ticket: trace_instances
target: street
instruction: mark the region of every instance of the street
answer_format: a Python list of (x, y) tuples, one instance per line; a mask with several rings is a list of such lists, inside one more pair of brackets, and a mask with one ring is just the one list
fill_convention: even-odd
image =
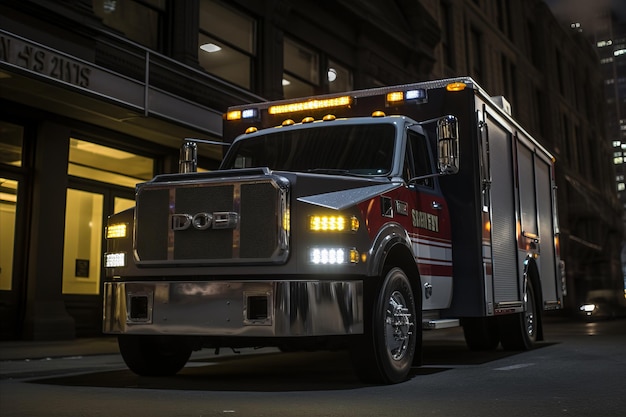
[(195, 353), (185, 369), (174, 378), (141, 378), (127, 370), (118, 354), (76, 355), (7, 360), (0, 361), (0, 413), (3, 417), (22, 416), (242, 416), (503, 416), (624, 416), (626, 408), (626, 319), (593, 322), (573, 321), (553, 317), (547, 320), (545, 341), (530, 352), (471, 352), (465, 346), (460, 328), (424, 332), (424, 366), (413, 369), (408, 382), (388, 386), (362, 385), (353, 372), (346, 352), (307, 352), (281, 353), (275, 349), (243, 350), (240, 354), (224, 348), (219, 356), (208, 350)]

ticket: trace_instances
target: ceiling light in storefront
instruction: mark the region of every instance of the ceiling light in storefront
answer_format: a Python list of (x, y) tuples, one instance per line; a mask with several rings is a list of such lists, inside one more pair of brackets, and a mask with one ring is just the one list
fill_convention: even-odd
[(200, 46), (200, 50), (201, 49), (206, 52), (211, 53), (219, 52), (222, 48), (219, 46), (213, 43), (208, 43)]
[(81, 151), (92, 153), (97, 155), (119, 160), (125, 159), (129, 159), (135, 156), (134, 154), (119, 150), (103, 146), (93, 143), (75, 139), (71, 139), (71, 147)]
[(292, 83), (288, 80), (283, 78), (282, 81), (282, 86), (287, 86), (291, 84)]

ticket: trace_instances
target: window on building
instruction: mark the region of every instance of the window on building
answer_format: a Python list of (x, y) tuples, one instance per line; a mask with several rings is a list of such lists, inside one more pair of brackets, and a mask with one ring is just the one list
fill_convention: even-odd
[(503, 33), (510, 38), (512, 37), (511, 28), (511, 23), (509, 9), (509, 0), (497, 0), (496, 2), (497, 22), (499, 30)]
[(352, 90), (353, 88), (352, 72), (350, 70), (336, 62), (329, 59), (328, 66), (327, 74), (328, 88), (328, 92), (331, 93), (343, 92)]
[(18, 167), (22, 166), (23, 130), (24, 130), (22, 126), (15, 125), (11, 123), (0, 121), (0, 164), (4, 164)]
[(514, 111), (517, 110), (516, 101), (516, 86), (515, 82), (516, 78), (516, 69), (514, 64), (504, 53), (501, 57), (501, 67), (503, 83), (503, 89), (505, 98), (510, 102)]
[(284, 70), (282, 83), (284, 96), (286, 98), (301, 97), (315, 94), (318, 90), (320, 84), (319, 69), (320, 58), (318, 53), (312, 49), (301, 44), (292, 39), (286, 37), (284, 41), (284, 48), (283, 52), (284, 58)]
[(443, 2), (441, 4), (441, 25), (442, 23), (441, 41), (443, 61), (444, 65), (450, 68), (455, 68), (453, 44), (454, 25), (452, 15), (452, 7), (449, 3)]
[(353, 90), (353, 75), (350, 69), (331, 58), (289, 37), (285, 37), (283, 45), (283, 74), (282, 78), (283, 96), (287, 98), (303, 97), (323, 93), (337, 93)]
[(484, 80), (483, 67), (482, 37), (482, 34), (475, 28), (470, 28), (471, 50), (471, 74), (473, 78), (480, 82)]
[(256, 53), (256, 20), (249, 16), (214, 0), (202, 0), (200, 4), (199, 37), (199, 47), (198, 56), (199, 64), (208, 72), (247, 89), (253, 89), (252, 77)]
[(93, 9), (95, 14), (102, 19), (103, 24), (122, 33), (129, 39), (151, 49), (157, 50), (161, 47), (159, 36), (166, 5), (166, 0), (93, 0)]
[(146, 181), (152, 178), (154, 173), (154, 163), (153, 159), (79, 139), (71, 138), (70, 142), (68, 174), (74, 176), (111, 184), (134, 188), (137, 183)]

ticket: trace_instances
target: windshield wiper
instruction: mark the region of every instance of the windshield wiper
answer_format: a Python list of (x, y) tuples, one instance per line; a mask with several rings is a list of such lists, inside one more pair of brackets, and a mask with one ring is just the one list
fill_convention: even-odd
[(309, 169), (305, 172), (312, 173), (333, 174), (339, 174), (337, 175), (346, 174), (350, 174), (349, 170), (344, 169), (326, 168), (312, 168), (314, 169)]

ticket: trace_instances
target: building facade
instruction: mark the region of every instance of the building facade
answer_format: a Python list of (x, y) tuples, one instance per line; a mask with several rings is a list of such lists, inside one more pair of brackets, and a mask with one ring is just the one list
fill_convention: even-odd
[[(561, 252), (566, 261), (571, 300), (581, 278), (592, 272), (610, 283), (616, 242), (621, 241), (621, 226), (613, 221), (618, 208), (612, 183), (615, 173), (607, 168), (614, 152), (603, 138), (600, 81), (594, 50), (558, 25), (543, 2), (491, 0), (352, 1), (238, 0), (7, 0), (0, 3), (0, 191), (0, 331), (2, 338), (57, 339), (100, 334), (103, 227), (107, 215), (133, 205), (134, 185), (157, 174), (177, 171), (178, 149), (184, 137), (222, 141), (222, 113), (232, 104), (351, 90), (469, 74), (490, 93), (508, 97), (515, 116), (554, 153), (557, 159), (562, 240)], [(200, 168), (216, 169), (222, 154), (222, 146), (201, 146)]]

